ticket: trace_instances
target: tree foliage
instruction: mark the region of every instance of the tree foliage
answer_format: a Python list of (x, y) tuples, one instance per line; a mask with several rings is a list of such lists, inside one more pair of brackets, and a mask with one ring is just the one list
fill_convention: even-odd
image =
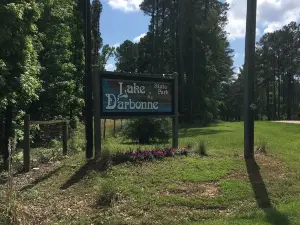
[(125, 137), (133, 141), (137, 141), (141, 144), (146, 144), (158, 142), (167, 142), (171, 136), (171, 124), (170, 120), (166, 119), (141, 118), (141, 119), (128, 120), (125, 125), (122, 131)]
[(220, 2), (216, 0), (201, 0), (186, 2), (174, 0), (172, 1), (144, 0), (140, 6), (144, 13), (151, 16), (149, 29), (145, 37), (142, 38), (139, 43), (133, 43), (127, 40), (116, 49), (117, 71), (142, 73), (165, 74), (175, 72), (179, 72), (180, 108), (181, 113), (186, 115), (186, 118), (192, 121), (197, 117), (204, 121), (210, 121), (217, 117), (221, 106), (221, 92), (223, 88), (223, 83), (228, 83), (233, 74), (233, 67), (232, 54), (224, 27), (227, 21), (226, 11), (228, 10), (228, 4)]
[[(42, 0), (38, 1), (34, 0), (3, 0), (0, 4), (0, 118), (0, 141), (2, 153), (5, 161), (8, 156), (8, 139), (15, 136), (15, 130), (18, 137), (21, 138), (23, 129), (21, 125), (24, 114), (29, 112), (32, 120), (50, 120), (58, 118), (63, 118), (71, 120), (71, 125), (76, 127), (76, 121), (82, 118), (83, 100), (84, 96), (83, 91), (85, 68), (85, 60), (84, 56), (85, 46), (83, 34), (83, 12), (84, 0), (78, 0)], [(107, 62), (114, 53), (114, 48), (103, 44), (100, 31), (100, 16), (103, 8), (100, 0), (92, 0), (91, 9), (92, 63), (100, 66), (103, 71)]]
[(20, 1), (15, 0), (11, 1), (2, 1), (0, 4), (0, 87), (0, 121), (5, 124), (5, 126), (1, 126), (2, 130), (0, 138), (2, 153), (4, 157), (4, 161), (6, 161), (8, 157), (9, 143), (9, 138), (14, 136), (14, 129), (19, 111), (25, 109), (33, 101), (38, 99), (38, 95), (41, 85), (39, 78), (40, 66), (38, 59), (38, 55), (41, 48), (39, 41), (39, 37), (36, 23), (40, 16), (40, 12), (37, 4), (33, 1)]
[[(31, 116), (41, 119), (51, 119), (57, 117), (61, 117), (74, 116), (78, 114), (82, 105), (82, 90), (81, 86), (83, 78), (83, 62), (84, 58), (82, 49), (82, 34), (76, 30), (75, 25), (80, 23), (80, 18), (74, 9), (75, 7), (74, 1), (70, 0), (62, 1), (48, 0), (40, 2), (41, 17), (38, 22), (38, 27), (40, 34), (40, 38), (43, 48), (39, 55), (39, 59), (42, 69), (40, 74), (40, 78), (42, 82), (42, 90), (39, 95), (39, 100), (35, 102), (31, 105), (30, 110)], [(75, 49), (74, 45), (81, 46), (81, 48)]]
[[(256, 107), (255, 115), (257, 119), (279, 120), (284, 119), (299, 119), (300, 115), (300, 107), (299, 103), (300, 97), (299, 93), (300, 91), (299, 77), (300, 67), (300, 59), (299, 55), (300, 51), (300, 25), (295, 22), (291, 22), (280, 29), (271, 33), (264, 34), (256, 44), (256, 71), (254, 96)], [(223, 117), (228, 119), (239, 118), (243, 115), (241, 108), (243, 102), (243, 82), (244, 72), (241, 70), (236, 81), (229, 85), (230, 91), (227, 96), (226, 107), (222, 112)]]

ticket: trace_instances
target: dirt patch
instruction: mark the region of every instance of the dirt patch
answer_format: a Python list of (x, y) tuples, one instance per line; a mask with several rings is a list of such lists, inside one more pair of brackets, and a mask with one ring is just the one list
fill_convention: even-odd
[(230, 174), (223, 179), (224, 180), (230, 179), (237, 180), (243, 180), (248, 178), (247, 175), (247, 174), (239, 172), (234, 172)]
[(177, 186), (179, 187), (174, 188), (164, 191), (163, 195), (178, 195), (184, 197), (207, 197), (212, 198), (218, 196), (220, 192), (220, 188), (218, 184), (214, 183), (182, 183)]
[[(64, 165), (60, 162), (55, 162), (53, 163), (43, 164), (36, 168), (34, 168), (27, 173), (25, 174), (23, 173), (14, 175), (13, 180), (13, 184), (16, 190), (21, 190), (26, 187), (34, 185), (45, 180), (49, 178), (57, 172)], [(1, 182), (2, 185), (5, 185), (7, 180), (7, 173), (2, 173), (2, 177)]]
[[(265, 154), (259, 151), (255, 153), (255, 160), (260, 170), (260, 172), (263, 178), (267, 180), (287, 179), (292, 175), (296, 173), (292, 171), (285, 167), (283, 163), (270, 154)], [(242, 169), (237, 170), (239, 171), (235, 171), (221, 179), (222, 180), (230, 179), (239, 180), (247, 180), (249, 176), (248, 175), (246, 170), (246, 166)], [(244, 160), (244, 159), (243, 155), (236, 155), (233, 157), (237, 157), (242, 159), (240, 160)]]

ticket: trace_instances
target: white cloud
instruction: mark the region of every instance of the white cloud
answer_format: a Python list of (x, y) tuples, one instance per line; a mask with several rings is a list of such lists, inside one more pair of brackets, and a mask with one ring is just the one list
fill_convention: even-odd
[(240, 67), (239, 66), (235, 66), (234, 71), (235, 74), (239, 74), (240, 72)]
[(228, 12), (228, 18), (229, 22), (226, 27), (226, 31), (230, 34), (228, 36), (230, 40), (233, 40), (237, 38), (243, 38), (245, 35), (246, 7), (246, 0), (226, 0), (230, 5), (230, 9)]
[(112, 46), (115, 48), (116, 48), (120, 46), (120, 43), (117, 43)]
[(256, 28), (256, 36), (260, 36), (261, 34), (260, 29), (258, 28)]
[(142, 33), (142, 34), (134, 38), (133, 41), (134, 42), (136, 43), (140, 41), (140, 39), (144, 37), (145, 35), (146, 37), (146, 33)]
[(105, 66), (105, 70), (108, 71), (114, 71), (116, 69), (115, 65), (111, 64), (106, 64)]
[(133, 12), (138, 11), (140, 10), (139, 5), (144, 1), (142, 0), (107, 0), (108, 3), (113, 9), (117, 9), (126, 12)]
[(260, 24), (265, 28), (264, 33), (268, 32), (272, 32), (291, 22), (292, 21), (298, 21), (300, 18), (300, 0), (259, 0), (258, 3), (258, 12), (257, 17)]
[(238, 58), (240, 55), (239, 53), (235, 53), (234, 55), (234, 59)]
[[(264, 28), (264, 33), (273, 31), (280, 28), (284, 25), (288, 24), (292, 21), (298, 21), (300, 18), (300, 0), (258, 0), (257, 9), (257, 25)], [(245, 35), (246, 25), (247, 0), (226, 0), (230, 5), (230, 9), (228, 13), (228, 18), (229, 22), (226, 27), (227, 32), (229, 32), (229, 39), (234, 40), (238, 38), (244, 38)], [(260, 35), (260, 30), (256, 29), (257, 36)]]

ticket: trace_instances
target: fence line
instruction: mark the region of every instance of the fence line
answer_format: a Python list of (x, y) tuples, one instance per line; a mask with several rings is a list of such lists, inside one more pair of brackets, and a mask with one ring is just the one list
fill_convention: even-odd
[(68, 122), (67, 120), (63, 120), (43, 121), (32, 121), (30, 120), (30, 116), (31, 115), (27, 114), (24, 119), (24, 147), (23, 151), (24, 167), (24, 172), (29, 172), (30, 168), (30, 125), (49, 124), (55, 124), (62, 123), (63, 125), (62, 133), (63, 151), (63, 155), (67, 155), (68, 151)]

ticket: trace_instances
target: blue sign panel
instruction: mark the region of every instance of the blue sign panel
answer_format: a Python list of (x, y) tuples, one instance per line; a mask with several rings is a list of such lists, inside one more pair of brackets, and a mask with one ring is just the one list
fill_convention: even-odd
[(149, 77), (127, 76), (124, 77), (120, 76), (113, 76), (105, 76), (101, 77), (101, 102), (102, 114), (123, 116), (130, 115), (151, 115), (155, 114), (160, 115), (173, 115), (173, 79), (157, 79)]

